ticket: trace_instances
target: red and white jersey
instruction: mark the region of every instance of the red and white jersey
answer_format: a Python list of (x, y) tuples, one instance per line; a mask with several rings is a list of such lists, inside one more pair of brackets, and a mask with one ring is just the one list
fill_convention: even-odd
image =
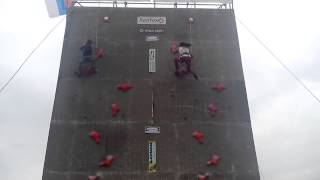
[(189, 48), (185, 47), (179, 47), (179, 52), (180, 56), (186, 55), (190, 55), (190, 51)]

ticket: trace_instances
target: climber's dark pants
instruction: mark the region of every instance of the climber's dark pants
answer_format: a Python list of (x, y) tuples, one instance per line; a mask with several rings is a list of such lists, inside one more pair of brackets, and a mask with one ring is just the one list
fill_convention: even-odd
[(79, 65), (79, 75), (80, 77), (84, 75), (87, 75), (88, 71), (89, 71), (94, 68), (94, 60), (91, 59), (91, 57), (85, 57), (85, 55)]
[(180, 63), (185, 63), (187, 66), (187, 72), (191, 72), (191, 56), (177, 56), (174, 60), (175, 67), (176, 71), (179, 71), (180, 69)]

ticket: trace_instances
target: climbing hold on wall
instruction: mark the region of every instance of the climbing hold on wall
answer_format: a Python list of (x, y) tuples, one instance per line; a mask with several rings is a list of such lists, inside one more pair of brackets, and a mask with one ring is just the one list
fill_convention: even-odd
[(112, 117), (113, 117), (117, 116), (120, 111), (120, 107), (119, 104), (115, 103), (113, 103), (111, 107), (112, 111)]
[(100, 133), (99, 133), (96, 131), (91, 131), (89, 134), (89, 135), (91, 138), (92, 139), (97, 143), (95, 144), (100, 144), (101, 142), (101, 137)]
[(198, 142), (198, 143), (203, 144), (204, 142), (204, 133), (198, 131), (194, 131), (192, 135)]
[(210, 174), (208, 173), (207, 173), (203, 175), (198, 175), (198, 180), (207, 180), (209, 178)]
[(222, 84), (216, 84), (218, 85), (214, 85), (210, 88), (213, 90), (218, 91), (216, 92), (221, 92), (225, 90), (226, 89), (224, 85)]
[(101, 48), (97, 48), (96, 51), (96, 58), (97, 60), (103, 58), (104, 57), (104, 53), (102, 49)]
[(88, 176), (88, 180), (97, 180), (101, 177), (98, 176)]
[(218, 113), (218, 109), (215, 104), (216, 103), (211, 102), (213, 103), (209, 104), (208, 109), (211, 115), (214, 116)]
[(104, 158), (106, 159), (103, 159), (100, 163), (100, 167), (111, 167), (114, 160), (115, 160), (115, 156), (111, 155), (109, 155)]
[(192, 17), (190, 17), (189, 16), (188, 21), (190, 24), (193, 23), (194, 23), (194, 18)]
[(221, 158), (217, 155), (213, 155), (212, 158), (212, 160), (211, 158), (208, 162), (207, 160), (207, 165), (210, 166), (218, 166), (220, 162)]
[(172, 44), (170, 48), (170, 52), (174, 54), (178, 53), (178, 46), (177, 42), (173, 41), (175, 42), (172, 42)]
[(128, 91), (132, 88), (134, 87), (132, 86), (128, 83), (123, 83), (125, 84), (122, 84), (117, 87), (118, 89), (119, 90), (123, 92), (127, 92)]
[(103, 19), (105, 23), (108, 22), (110, 22), (110, 18), (107, 16), (106, 15)]

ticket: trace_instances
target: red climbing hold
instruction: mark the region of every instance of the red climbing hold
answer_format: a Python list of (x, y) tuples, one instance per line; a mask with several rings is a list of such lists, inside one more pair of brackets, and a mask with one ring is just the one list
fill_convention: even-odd
[(211, 115), (213, 116), (217, 114), (218, 113), (218, 109), (215, 104), (216, 103), (211, 102), (213, 103), (209, 104), (208, 108)]
[(119, 104), (115, 103), (113, 103), (111, 107), (112, 109), (112, 117), (118, 116), (116, 115), (120, 112), (120, 108)]
[(98, 48), (96, 50), (96, 59), (100, 59), (104, 57), (104, 53), (102, 49)]
[(89, 135), (91, 138), (92, 139), (97, 143), (95, 144), (100, 144), (101, 142), (101, 137), (100, 133), (99, 133), (96, 131), (91, 131), (89, 134)]
[(98, 176), (88, 176), (88, 180), (97, 180), (101, 177)]
[(100, 163), (100, 167), (111, 167), (113, 162), (115, 159), (116, 158), (112, 155), (109, 155), (104, 158), (106, 159), (103, 159)]
[(222, 84), (216, 84), (218, 85), (214, 85), (210, 88), (213, 90), (218, 91), (216, 92), (221, 92), (225, 90), (226, 89), (224, 85)]
[(203, 133), (198, 131), (194, 131), (192, 135), (200, 144), (203, 144), (204, 142), (204, 134)]
[(178, 53), (178, 46), (177, 42), (173, 42), (170, 49), (171, 53), (175, 54)]
[(128, 91), (132, 88), (133, 88), (129, 83), (125, 83), (123, 84), (122, 84), (117, 87), (118, 89), (119, 90), (123, 92), (127, 92)]
[(208, 173), (207, 173), (203, 175), (198, 175), (198, 180), (207, 180), (209, 178), (210, 174)]
[(198, 180), (207, 180), (208, 177), (203, 175), (198, 175)]
[(85, 76), (88, 77), (97, 73), (98, 71), (98, 69), (94, 67), (90, 67), (88, 68), (87, 68), (85, 72)]
[(207, 161), (207, 165), (216, 166), (218, 166), (220, 162), (221, 158), (217, 155), (213, 155), (211, 160)]

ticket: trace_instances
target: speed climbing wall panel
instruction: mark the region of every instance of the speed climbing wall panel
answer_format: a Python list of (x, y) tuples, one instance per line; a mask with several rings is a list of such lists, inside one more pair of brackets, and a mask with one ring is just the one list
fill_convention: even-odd
[[(259, 180), (259, 174), (252, 133), (235, 21), (233, 10), (193, 9), (165, 9), (101, 8), (78, 7), (73, 9), (67, 19), (63, 50), (52, 118), (43, 173), (43, 180), (74, 180), (87, 179), (91, 175), (99, 176), (103, 180), (191, 180), (199, 178), (221, 180)], [(192, 69), (199, 76), (197, 81), (192, 76), (176, 77), (173, 60), (175, 56), (169, 51), (174, 42), (184, 41), (192, 43)], [(95, 62), (95, 67), (99, 70), (96, 74), (80, 78), (75, 74), (82, 58), (79, 48), (88, 39), (93, 40), (96, 47), (104, 50), (104, 56)], [(126, 84), (133, 87), (126, 92), (119, 90), (120, 84), (125, 84), (122, 88), (126, 91)], [(155, 134), (146, 134), (146, 126), (151, 126), (150, 132)], [(93, 135), (87, 135), (94, 130), (102, 136)], [(101, 139), (100, 145), (92, 140)], [(194, 20), (190, 24), (189, 17)], [(105, 158), (109, 154), (112, 159)]]

